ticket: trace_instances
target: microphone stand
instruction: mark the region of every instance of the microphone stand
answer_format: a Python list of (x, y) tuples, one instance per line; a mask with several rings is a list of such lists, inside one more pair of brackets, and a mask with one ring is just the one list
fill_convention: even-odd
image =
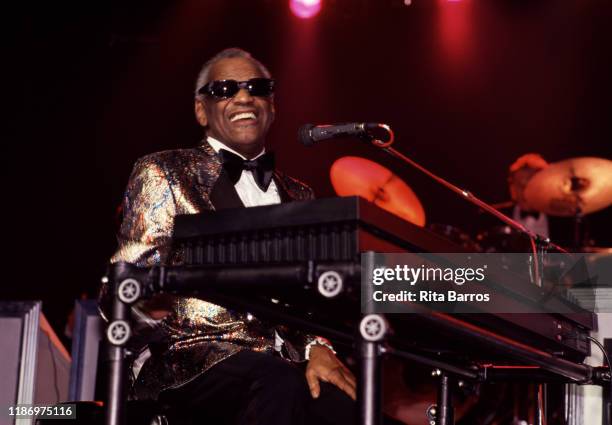
[(461, 188), (438, 176), (391, 146), (394, 140), (394, 136), (393, 132), (387, 125), (379, 124), (379, 127), (387, 131), (391, 140), (384, 141), (371, 137), (366, 138), (376, 147), (384, 151), (390, 155), (415, 168), (443, 186), (460, 196), (462, 198), (478, 207), (497, 218), (519, 232), (529, 237), (534, 258), (533, 264), (534, 278), (535, 284), (540, 287), (543, 286), (543, 275), (541, 267), (544, 255), (548, 249), (552, 248), (562, 253), (568, 254), (568, 251), (544, 237), (530, 230), (520, 223), (509, 217), (482, 200), (469, 191)]

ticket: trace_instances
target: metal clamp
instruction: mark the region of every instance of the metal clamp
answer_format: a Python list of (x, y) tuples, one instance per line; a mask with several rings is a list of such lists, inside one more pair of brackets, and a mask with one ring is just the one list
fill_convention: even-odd
[(360, 333), (363, 339), (370, 342), (375, 342), (383, 340), (389, 328), (387, 322), (383, 316), (378, 314), (370, 314), (363, 317), (360, 323), (359, 327)]
[(109, 324), (108, 328), (106, 333), (107, 339), (110, 343), (117, 346), (121, 346), (125, 344), (129, 339), (131, 335), (131, 330), (130, 326), (127, 321), (123, 320), (115, 320)]
[(118, 287), (117, 294), (118, 298), (124, 303), (131, 304), (135, 302), (140, 298), (141, 292), (141, 284), (135, 279), (131, 278), (127, 278), (120, 283)]
[(437, 416), (437, 405), (435, 404), (431, 404), (426, 410), (426, 417), (429, 425), (435, 425)]
[(338, 272), (334, 271), (326, 271), (319, 276), (318, 281), (318, 290), (320, 294), (327, 298), (332, 298), (338, 295), (342, 290), (344, 285), (342, 276)]

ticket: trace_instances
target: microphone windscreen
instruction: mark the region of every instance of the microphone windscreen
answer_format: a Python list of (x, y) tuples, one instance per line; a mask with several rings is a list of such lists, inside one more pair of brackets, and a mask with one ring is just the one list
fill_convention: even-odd
[(303, 145), (308, 146), (312, 146), (314, 143), (310, 135), (310, 130), (315, 127), (313, 124), (306, 124), (302, 126), (301, 126), (298, 131), (298, 139)]

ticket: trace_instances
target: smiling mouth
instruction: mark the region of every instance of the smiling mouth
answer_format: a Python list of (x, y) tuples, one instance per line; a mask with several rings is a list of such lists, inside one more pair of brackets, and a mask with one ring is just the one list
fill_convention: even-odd
[(230, 117), (230, 121), (231, 123), (244, 121), (245, 123), (255, 121), (257, 118), (254, 112), (242, 112), (234, 115)]

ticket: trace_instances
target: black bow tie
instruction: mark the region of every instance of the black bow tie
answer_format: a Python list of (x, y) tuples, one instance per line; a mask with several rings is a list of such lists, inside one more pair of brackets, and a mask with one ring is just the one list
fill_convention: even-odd
[(243, 170), (252, 171), (257, 184), (262, 191), (266, 192), (269, 186), (273, 176), (274, 166), (274, 153), (268, 152), (254, 160), (245, 160), (235, 154), (220, 148), (219, 155), (223, 166), (234, 186), (239, 180)]
[(521, 210), (519, 211), (520, 215), (520, 218), (524, 220), (525, 219), (528, 217), (531, 217), (537, 220), (540, 218), (540, 212), (534, 211), (527, 211)]

